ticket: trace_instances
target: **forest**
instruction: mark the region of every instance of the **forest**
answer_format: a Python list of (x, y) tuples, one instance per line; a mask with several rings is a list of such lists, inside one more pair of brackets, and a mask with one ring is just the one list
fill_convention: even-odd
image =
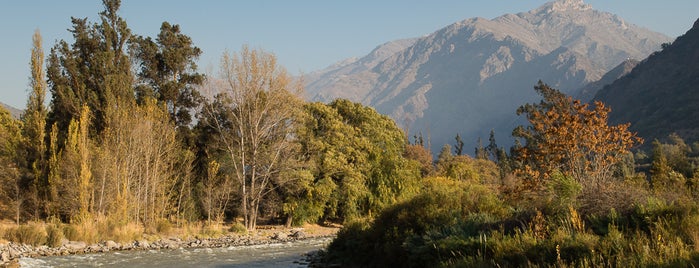
[[(628, 130), (629, 124), (609, 125), (609, 108), (600, 102), (581, 103), (540, 81), (534, 88), (543, 100), (522, 106), (515, 112), (529, 122), (512, 130), (513, 147), (499, 146), (492, 132), (485, 146), (480, 139), (472, 149), (458, 136), (432, 159), (429, 135), (405, 133), (393, 120), (362, 104), (340, 99), (329, 103), (305, 102), (302, 82), (285, 71), (272, 53), (243, 46), (238, 53), (223, 53), (218, 74), (201, 74), (195, 64), (202, 52), (178, 26), (163, 21), (157, 37), (135, 35), (119, 15), (120, 0), (105, 0), (97, 22), (72, 17), (72, 40), (59, 40), (45, 55), (39, 30), (34, 34), (30, 60), (30, 93), (22, 118), (16, 119), (0, 107), (0, 217), (18, 225), (0, 230), (3, 240), (54, 246), (63, 239), (90, 241), (135, 239), (142, 234), (158, 234), (174, 227), (227, 225), (234, 229), (253, 231), (261, 224), (296, 226), (306, 223), (339, 224), (344, 226), (323, 257), (329, 262), (351, 267), (596, 266), (686, 266), (699, 263), (699, 183), (699, 143), (687, 144), (677, 135), (668, 136), (667, 143), (644, 141)], [(653, 144), (650, 153), (637, 149), (643, 142)]]

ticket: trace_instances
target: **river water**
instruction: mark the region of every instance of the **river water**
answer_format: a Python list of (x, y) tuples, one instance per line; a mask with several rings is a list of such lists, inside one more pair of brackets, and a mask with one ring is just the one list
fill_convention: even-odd
[(231, 247), (225, 248), (199, 248), (160, 250), (126, 251), (65, 256), (57, 256), (34, 258), (23, 258), (19, 260), (20, 267), (146, 267), (150, 268), (167, 267), (215, 267), (219, 268), (234, 267), (307, 267), (304, 254), (324, 247), (331, 242), (331, 238), (321, 238), (299, 241), (264, 245)]

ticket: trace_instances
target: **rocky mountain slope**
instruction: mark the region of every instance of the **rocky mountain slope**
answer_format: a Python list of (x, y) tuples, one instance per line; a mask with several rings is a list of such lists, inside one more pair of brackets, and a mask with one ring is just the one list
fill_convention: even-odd
[(660, 48), (661, 43), (671, 41), (668, 37), (628, 23), (616, 15), (595, 10), (581, 0), (561, 0), (551, 2), (531, 11), (515, 14), (508, 14), (492, 19), (474, 18), (455, 23), (419, 39), (402, 41), (398, 44), (384, 45), (376, 49), (388, 48), (380, 57), (370, 55), (359, 60), (348, 61), (305, 78), (309, 100), (328, 102), (336, 98), (346, 98), (375, 107), (381, 113), (388, 114), (412, 134), (419, 131), (430, 136), (433, 152), (446, 143), (453, 143), (454, 136), (459, 133), (467, 145), (474, 145), (478, 137), (486, 138), (490, 129), (495, 129), (497, 138), (505, 144), (511, 141), (510, 133), (519, 120), (515, 114), (516, 108), (524, 103), (536, 101), (538, 97), (532, 88), (539, 79), (566, 93), (573, 94), (588, 83), (599, 80), (604, 74), (629, 58), (641, 59)]
[(633, 59), (628, 59), (623, 62), (616, 67), (605, 74), (600, 80), (590, 83), (586, 85), (582, 88), (575, 92), (570, 95), (575, 98), (587, 102), (594, 98), (595, 94), (606, 86), (612, 84), (616, 80), (631, 72), (635, 66), (639, 64), (641, 61)]
[(654, 139), (663, 139), (673, 132), (678, 134), (689, 142), (699, 141), (699, 83), (699, 19), (689, 31), (659, 52), (653, 54), (641, 62), (627, 75), (606, 86), (596, 94), (595, 99), (604, 102), (612, 108), (610, 115), (610, 121), (614, 123), (631, 122), (630, 129), (646, 140), (646, 144), (650, 144)]

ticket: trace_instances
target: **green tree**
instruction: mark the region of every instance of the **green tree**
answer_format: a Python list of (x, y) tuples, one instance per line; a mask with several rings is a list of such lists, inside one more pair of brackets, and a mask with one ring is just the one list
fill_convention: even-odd
[(134, 50), (140, 66), (139, 77), (142, 83), (135, 88), (138, 98), (152, 97), (165, 104), (170, 115), (178, 127), (188, 127), (192, 120), (191, 110), (197, 106), (201, 97), (195, 87), (203, 83), (204, 75), (197, 73), (196, 61), (202, 52), (198, 47), (194, 46), (190, 37), (182, 33), (179, 25), (172, 25), (167, 22), (163, 22), (158, 35), (155, 41), (148, 37), (138, 36), (134, 38)]
[(668, 160), (666, 156), (661, 143), (657, 139), (652, 142), (652, 161), (650, 171), (651, 178), (650, 176), (651, 187), (657, 190), (664, 189), (672, 186), (678, 184), (672, 180), (677, 176), (673, 176), (674, 171), (673, 170), (668, 163)]
[(464, 143), (462, 139), (458, 133), (457, 134), (455, 138), (455, 145), (454, 150), (455, 148), (455, 153), (457, 156), (463, 154), (463, 149)]
[[(57, 123), (60, 135), (66, 135), (70, 120), (78, 117), (82, 106), (87, 105), (92, 112), (93, 116), (91, 135), (95, 136), (103, 131), (107, 126), (108, 110), (118, 107), (124, 108), (120, 103), (133, 101), (134, 95), (132, 86), (134, 78), (131, 72), (131, 59), (127, 53), (126, 48), (127, 41), (131, 38), (131, 32), (126, 23), (117, 13), (120, 6), (120, 0), (103, 0), (104, 11), (99, 13), (100, 23), (89, 23), (86, 19), (72, 18), (72, 29), (68, 30), (73, 34), (74, 43), (70, 44), (62, 39), (51, 50), (48, 60), (47, 74), (49, 87), (52, 95), (51, 108), (48, 119), (49, 124)], [(59, 136), (59, 143), (63, 140), (65, 136)]]
[(301, 136), (302, 151), (311, 163), (314, 181), (306, 192), (307, 201), (300, 203), (301, 212), (307, 212), (309, 222), (320, 218), (347, 222), (359, 218), (369, 216), (385, 207), (414, 193), (419, 176), (419, 164), (404, 158), (406, 139), (403, 133), (390, 118), (379, 114), (373, 109), (347, 100), (339, 99), (327, 105), (320, 103), (310, 103), (306, 105), (307, 116)]

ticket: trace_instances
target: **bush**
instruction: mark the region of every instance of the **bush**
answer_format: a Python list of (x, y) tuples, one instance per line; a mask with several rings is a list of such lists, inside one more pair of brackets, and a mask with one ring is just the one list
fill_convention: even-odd
[(407, 201), (395, 205), (386, 209), (376, 218), (371, 227), (366, 226), (366, 223), (356, 223), (348, 225), (339, 233), (337, 239), (330, 245), (330, 250), (339, 261), (350, 265), (384, 267), (390, 266), (405, 267), (429, 267), (458, 258), (479, 248), (478, 239), (482, 232), (496, 228), (498, 224), (508, 213), (508, 209), (491, 188), (483, 185), (437, 177), (426, 179), (422, 193)]
[(27, 225), (22, 225), (12, 228), (7, 229), (5, 232), (5, 239), (13, 242), (32, 245), (34, 246), (43, 245), (46, 243), (46, 235), (45, 231), (41, 228), (39, 224), (25, 224)]
[(172, 230), (172, 223), (169, 221), (165, 219), (161, 219), (156, 222), (156, 229), (157, 233), (162, 234), (169, 234)]
[(46, 244), (46, 245), (52, 247), (58, 247), (62, 245), (62, 240), (64, 239), (64, 235), (60, 227), (56, 224), (50, 224), (45, 227), (47, 235)]
[(247, 228), (242, 224), (238, 222), (234, 222), (229, 228), (228, 231), (230, 232), (242, 234), (247, 233)]

